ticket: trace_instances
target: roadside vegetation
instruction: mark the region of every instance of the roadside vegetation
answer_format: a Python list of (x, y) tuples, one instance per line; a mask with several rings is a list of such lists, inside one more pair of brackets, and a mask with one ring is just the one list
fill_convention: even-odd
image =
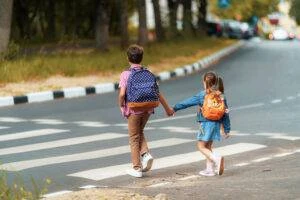
[[(0, 61), (0, 83), (22, 82), (47, 79), (52, 76), (57, 75), (71, 77), (75, 77), (91, 75), (99, 75), (105, 76), (117, 73), (123, 70), (128, 64), (126, 58), (126, 51), (122, 50), (118, 47), (111, 47), (109, 51), (105, 52), (102, 52), (92, 47), (88, 47), (74, 48), (70, 47), (66, 48), (58, 48), (57, 45), (54, 49), (49, 46), (44, 47), (40, 47), (38, 52), (30, 55), (20, 55), (12, 60), (4, 60)], [(145, 51), (143, 64), (148, 66), (155, 72), (165, 70), (169, 70), (176, 67), (194, 62), (206, 56), (235, 42), (233, 40), (202, 37), (200, 38), (175, 40), (167, 41), (160, 43), (150, 43), (144, 47)], [(45, 53), (46, 49), (52, 49), (50, 50)]]
[(29, 190), (28, 183), (26, 188), (23, 178), (19, 174), (15, 174), (12, 181), (9, 181), (7, 172), (0, 170), (0, 199), (3, 200), (37, 200), (41, 199), (43, 195), (47, 192), (47, 187), (51, 184), (51, 180), (50, 179), (46, 179), (42, 185), (37, 183), (33, 178), (30, 179), (31, 183), (31, 187)]

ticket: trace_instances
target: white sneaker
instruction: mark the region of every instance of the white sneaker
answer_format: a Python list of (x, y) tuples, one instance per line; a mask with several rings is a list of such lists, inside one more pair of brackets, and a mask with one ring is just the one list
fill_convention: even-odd
[(203, 170), (198, 173), (203, 176), (215, 176), (216, 175), (215, 172), (207, 170), (207, 169)]
[(148, 153), (144, 153), (142, 157), (142, 172), (146, 172), (150, 170), (152, 166), (153, 162), (153, 158), (150, 153), (146, 152)]
[(142, 177), (142, 171), (139, 169), (137, 170), (133, 168), (129, 169), (126, 171), (127, 174), (132, 176), (135, 177), (139, 178)]
[(222, 175), (224, 171), (224, 158), (221, 156), (216, 156), (216, 162), (215, 160), (216, 170), (218, 175)]

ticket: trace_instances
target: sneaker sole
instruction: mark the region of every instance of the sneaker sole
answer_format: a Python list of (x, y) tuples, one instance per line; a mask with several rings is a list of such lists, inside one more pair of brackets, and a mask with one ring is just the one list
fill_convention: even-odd
[(203, 176), (212, 177), (210, 176), (215, 176), (215, 174), (205, 174), (199, 173), (199, 175)]
[(220, 166), (219, 164), (218, 171), (218, 175), (222, 175), (224, 171), (224, 159), (225, 158), (221, 157)]
[(150, 170), (152, 166), (153, 162), (153, 158), (152, 158), (148, 160), (147, 165), (142, 171), (142, 172), (146, 172)]
[(131, 172), (127, 172), (126, 171), (127, 175), (129, 175), (136, 178), (142, 178), (142, 175), (136, 175), (129, 173)]

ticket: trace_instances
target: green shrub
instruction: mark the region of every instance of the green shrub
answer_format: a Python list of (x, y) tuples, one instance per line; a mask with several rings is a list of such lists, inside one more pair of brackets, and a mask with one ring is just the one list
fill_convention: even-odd
[(4, 171), (0, 171), (0, 199), (3, 200), (36, 200), (41, 199), (42, 195), (44, 195), (47, 191), (47, 186), (51, 184), (51, 180), (50, 179), (46, 179), (42, 185), (36, 183), (36, 182), (31, 176), (31, 189), (28, 189), (28, 187), (25, 187), (24, 181), (20, 175), (16, 174), (11, 184), (8, 180), (7, 177), (7, 173)]
[(12, 60), (18, 58), (20, 54), (20, 46), (14, 42), (10, 42), (6, 51), (2, 53), (0, 53), (0, 60)]

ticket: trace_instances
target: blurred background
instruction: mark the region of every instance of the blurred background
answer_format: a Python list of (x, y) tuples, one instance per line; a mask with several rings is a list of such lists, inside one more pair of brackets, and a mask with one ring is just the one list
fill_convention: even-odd
[[(123, 52), (131, 43), (137, 43), (145, 47), (149, 56), (145, 60), (146, 64), (153, 64), (162, 61), (150, 53), (159, 51), (167, 57), (175, 57), (185, 55), (184, 51), (189, 55), (184, 45), (198, 44), (199, 49), (208, 49), (212, 46), (223, 47), (222, 43), (231, 44), (227, 39), (247, 39), (258, 37), (269, 40), (292, 40), (300, 37), (299, 33), (300, 11), (300, 0), (249, 0), (245, 1), (235, 0), (79, 0), (0, 0), (0, 84), (33, 80), (41, 80), (58, 74), (64, 76), (82, 76), (102, 73), (111, 74), (127, 65)], [(168, 52), (168, 46), (179, 50)], [(178, 43), (178, 46), (170, 46), (170, 43)], [(104, 54), (112, 59), (103, 59)]]

